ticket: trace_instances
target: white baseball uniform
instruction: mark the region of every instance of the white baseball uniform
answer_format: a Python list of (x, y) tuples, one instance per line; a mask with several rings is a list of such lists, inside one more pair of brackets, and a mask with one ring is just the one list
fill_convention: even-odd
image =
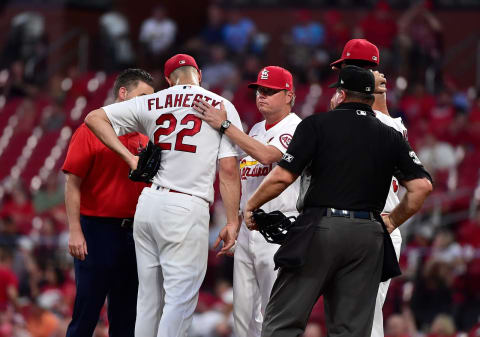
[(152, 186), (143, 190), (138, 200), (134, 223), (134, 234), (139, 282), (135, 336), (140, 337), (183, 337), (187, 335), (198, 298), (198, 291), (204, 279), (207, 263), (208, 243), (209, 203), (213, 202), (213, 188), (217, 159), (239, 155), (239, 151), (231, 141), (197, 117), (198, 113), (191, 107), (194, 101), (202, 98), (218, 108), (224, 102), (228, 118), (237, 128), (242, 128), (237, 111), (231, 103), (222, 97), (195, 85), (177, 85), (150, 95), (137, 97), (128, 101), (103, 107), (117, 135), (135, 131), (148, 135), (149, 139), (163, 149), (160, 169), (154, 178)]
[[(389, 280), (380, 283), (377, 294), (375, 310), (371, 336), (374, 337), (384, 337), (383, 324), (383, 314), (382, 310), (386, 297), (389, 285), (391, 280)], [(399, 204), (398, 192), (399, 186), (398, 180), (394, 177), (392, 177), (392, 181), (384, 209), (382, 214), (389, 213)], [(393, 128), (403, 134), (406, 139), (407, 136), (407, 131), (400, 117), (398, 118), (393, 118), (378, 111), (373, 111), (376, 113), (376, 117), (383, 123)], [(390, 234), (397, 257), (399, 260), (402, 241), (400, 230), (397, 228)]]
[[(258, 231), (249, 231), (243, 222), (238, 236), (234, 257), (234, 274), (233, 279), (234, 301), (233, 313), (234, 317), (234, 336), (239, 337), (255, 337), (260, 336), (264, 313), (277, 273), (274, 269), (273, 257), (280, 245), (268, 243)], [(302, 121), (296, 114), (292, 113), (267, 130), (265, 121), (255, 124), (248, 135), (264, 144), (270, 145), (285, 153), (297, 126)], [(241, 209), (243, 210), (247, 201), (276, 164), (263, 165), (251, 156), (246, 156), (240, 162), (242, 190)], [(299, 181), (296, 181), (285, 190), (281, 195), (262, 206), (263, 211), (267, 212), (278, 210), (289, 216), (298, 214), (295, 205), (299, 191)]]

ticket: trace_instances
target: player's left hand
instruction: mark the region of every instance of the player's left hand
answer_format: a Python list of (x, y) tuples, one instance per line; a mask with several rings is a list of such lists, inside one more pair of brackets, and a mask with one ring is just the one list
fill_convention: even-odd
[(225, 255), (232, 256), (234, 251), (231, 249), (234, 247), (238, 233), (238, 228), (237, 224), (226, 224), (222, 229), (219, 234), (216, 240), (213, 248), (216, 249), (219, 245), (222, 240), (223, 242), (223, 246), (221, 250), (217, 254), (217, 256)]
[(194, 102), (193, 107), (196, 111), (200, 113), (198, 117), (209, 124), (213, 129), (219, 130), (221, 126), (221, 123), (227, 119), (227, 115), (225, 107), (222, 100), (220, 104), (220, 109), (215, 108), (210, 104), (204, 100), (201, 99)]
[(252, 210), (246, 209), (245, 208), (244, 215), (244, 220), (246, 225), (249, 230), (257, 230), (257, 226), (255, 222), (254, 221)]

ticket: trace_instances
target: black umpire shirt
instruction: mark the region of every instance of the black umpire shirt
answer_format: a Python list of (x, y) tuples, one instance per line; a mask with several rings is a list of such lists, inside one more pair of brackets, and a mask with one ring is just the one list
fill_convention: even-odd
[(310, 162), (312, 179), (306, 194), (304, 208), (315, 207), (330, 207), (335, 209), (379, 212), (383, 210), (393, 175), (400, 181), (406, 181), (418, 178), (431, 178), (408, 143), (399, 132), (378, 120), (369, 105), (360, 103), (341, 103), (337, 108), (326, 113), (311, 116), (302, 121), (297, 127), (288, 149), (279, 164), (283, 168), (299, 176)]

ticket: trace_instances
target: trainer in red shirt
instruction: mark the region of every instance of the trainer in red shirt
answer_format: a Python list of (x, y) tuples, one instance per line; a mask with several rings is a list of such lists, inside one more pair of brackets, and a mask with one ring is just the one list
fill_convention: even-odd
[[(111, 336), (133, 336), (136, 316), (136, 302), (138, 287), (138, 281), (133, 236), (133, 218), (138, 198), (145, 184), (132, 182), (128, 178), (129, 167), (122, 159), (101, 143), (98, 139), (83, 123), (72, 136), (63, 169), (66, 175), (66, 187), (65, 200), (69, 225), (69, 252), (74, 258), (76, 285), (77, 289), (72, 320), (67, 331), (67, 337), (92, 336), (106, 297), (108, 301), (109, 330)], [(114, 87), (116, 102), (124, 101), (142, 95), (153, 94), (153, 78), (146, 72), (139, 69), (127, 69), (117, 77)], [(133, 153), (138, 153), (148, 142), (148, 138), (138, 133), (131, 133), (120, 137), (121, 142)]]
[[(72, 174), (82, 179), (80, 187), (80, 214), (89, 216), (123, 218), (133, 218), (138, 198), (145, 184), (134, 182), (128, 179), (129, 167), (120, 157), (106, 147), (90, 130), (84, 123), (76, 131), (72, 137), (63, 170), (68, 174)], [(148, 142), (148, 137), (135, 132), (119, 137), (122, 143), (133, 153), (138, 153)]]

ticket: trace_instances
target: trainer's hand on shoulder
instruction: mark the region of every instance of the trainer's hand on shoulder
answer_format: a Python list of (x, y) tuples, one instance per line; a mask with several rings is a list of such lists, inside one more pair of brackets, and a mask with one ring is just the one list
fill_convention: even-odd
[(216, 249), (219, 245), (222, 240), (223, 242), (223, 246), (221, 250), (217, 254), (217, 256), (226, 255), (233, 256), (233, 250), (230, 250), (234, 247), (238, 233), (238, 228), (237, 224), (226, 224), (222, 229), (219, 234), (213, 248)]
[(214, 107), (203, 99), (194, 102), (193, 108), (201, 114), (198, 117), (209, 124), (213, 129), (219, 130), (221, 126), (221, 123), (227, 119), (227, 115), (225, 107), (222, 100), (220, 104), (220, 110)]
[(70, 255), (78, 259), (83, 261), (88, 253), (86, 241), (84, 237), (84, 235), (81, 229), (79, 230), (70, 231), (69, 236), (68, 246)]

